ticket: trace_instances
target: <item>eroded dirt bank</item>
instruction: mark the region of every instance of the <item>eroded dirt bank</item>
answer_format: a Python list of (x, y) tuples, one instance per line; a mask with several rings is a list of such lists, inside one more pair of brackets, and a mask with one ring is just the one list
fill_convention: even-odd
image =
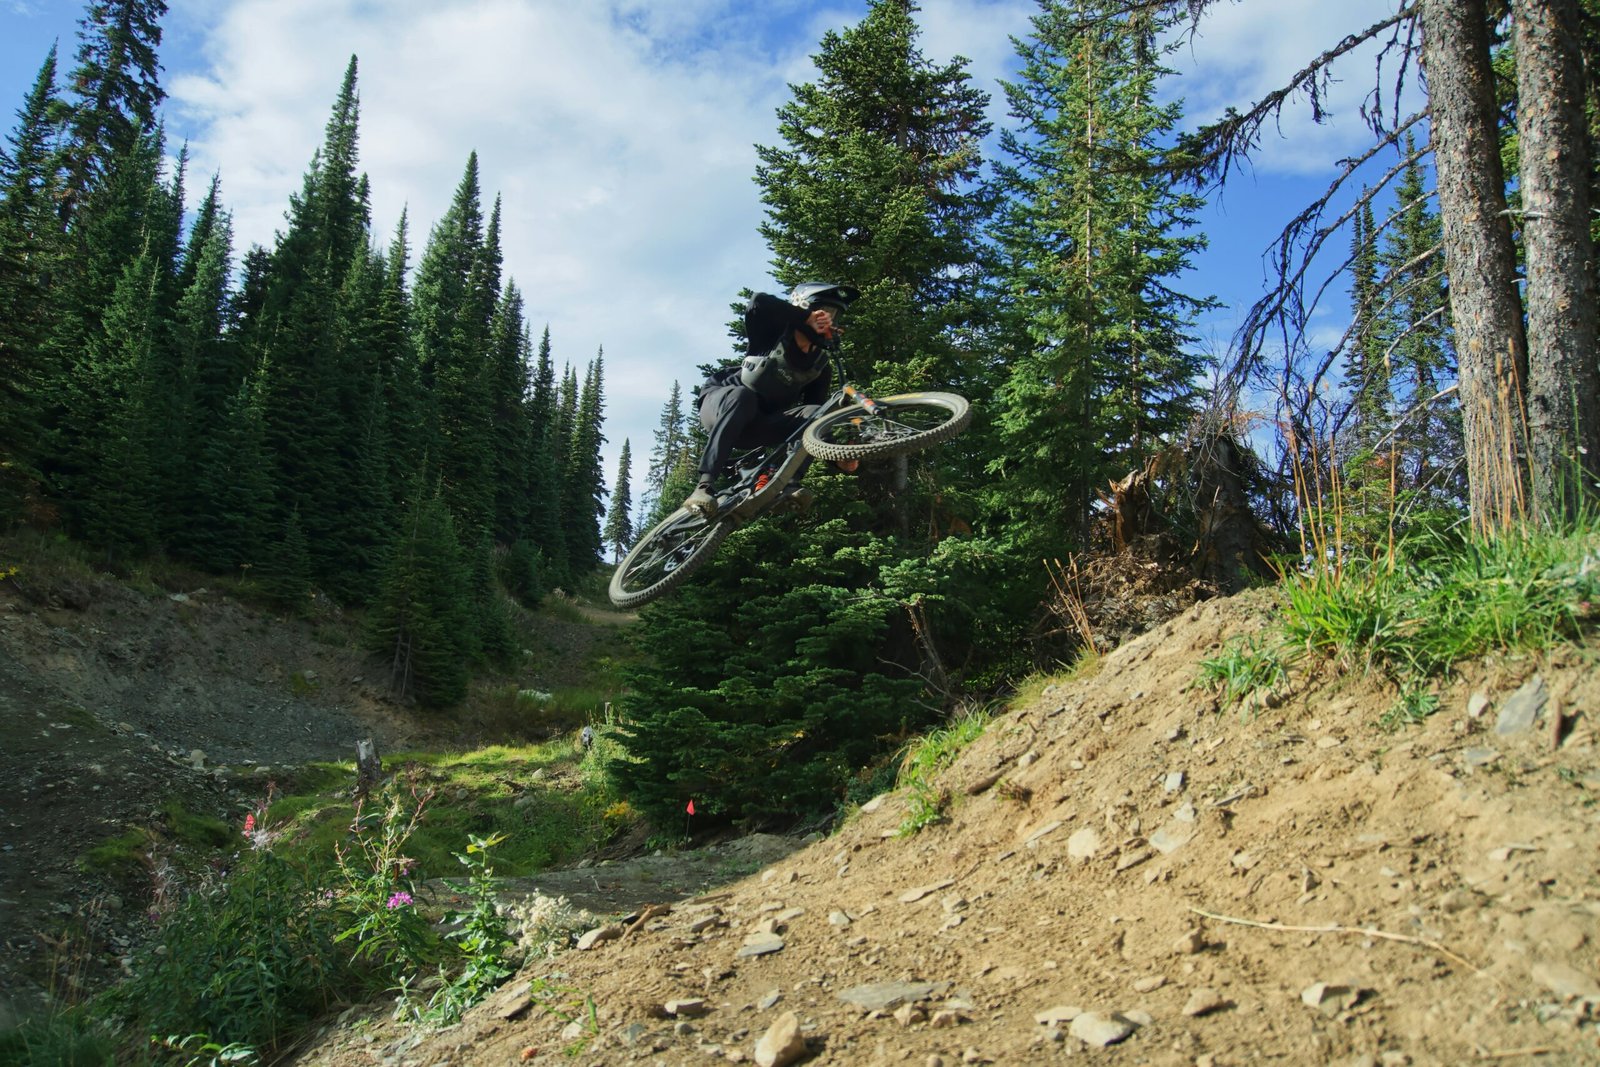
[(1424, 726), (1389, 733), (1377, 724), (1396, 696), (1350, 670), (1299, 680), (1285, 701), (1241, 715), (1191, 687), (1199, 663), (1229, 636), (1265, 625), (1265, 600), (1250, 596), (1204, 604), (1111, 654), (1094, 677), (1060, 684), (994, 722), (941, 781), (955, 801), (949, 822), (901, 837), (907, 798), (891, 795), (869, 805), (838, 832), (720, 891), (684, 900), (663, 885), (657, 903), (673, 905), (613, 939), (530, 968), (454, 1030), (424, 1036), (388, 1019), (380, 1006), (325, 1032), (293, 1060), (300, 1066), (758, 1062), (759, 1040), (791, 1011), (799, 1030), (789, 1052), (816, 1064), (1073, 1062), (1213, 1066), (1266, 1062), (1358, 1064), (1600, 1063), (1600, 775), (1594, 728), (1600, 693), (1593, 648), (1472, 666)]

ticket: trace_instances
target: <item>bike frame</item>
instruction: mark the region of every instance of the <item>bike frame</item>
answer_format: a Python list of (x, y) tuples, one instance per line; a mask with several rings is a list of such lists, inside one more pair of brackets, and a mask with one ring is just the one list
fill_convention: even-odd
[[(774, 503), (810, 458), (801, 442), (806, 428), (818, 419), (854, 402), (873, 414), (878, 414), (878, 404), (848, 381), (846, 367), (836, 348), (830, 348), (831, 362), (842, 383), (841, 387), (787, 438), (778, 444), (753, 448), (731, 459), (728, 465), (741, 475), (718, 495), (719, 510), (716, 521), (730, 521), (741, 526), (762, 514)], [(753, 487), (763, 469), (769, 472), (768, 482), (758, 491)], [(776, 458), (781, 449), (787, 454), (780, 460)], [(759, 460), (753, 465), (749, 462), (753, 457)]]

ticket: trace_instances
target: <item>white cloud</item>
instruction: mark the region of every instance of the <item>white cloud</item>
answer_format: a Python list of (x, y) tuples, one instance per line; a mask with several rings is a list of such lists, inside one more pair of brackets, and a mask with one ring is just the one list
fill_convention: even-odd
[(239, 0), (212, 23), (204, 43), (204, 69), (169, 78), (175, 122), (192, 138), (193, 174), (220, 170), (240, 246), (269, 243), (318, 143), (347, 60), (357, 54), (361, 103), (361, 167), (371, 177), (374, 225), (384, 243), (405, 206), (411, 212), (413, 261), (449, 203), (470, 151), (477, 150), (485, 209), (501, 194), (505, 270), (524, 292), (535, 335), (548, 323), (555, 359), (582, 367), (604, 346), (607, 361), (608, 479), (625, 436), (642, 462), (672, 379), (693, 385), (698, 365), (726, 354), (727, 305), (741, 286), (765, 286), (768, 255), (757, 234), (761, 208), (753, 179), (756, 143), (773, 141), (773, 110), (788, 97), (785, 80), (811, 43), (796, 37), (774, 58), (723, 24), (732, 4), (707, 0), (679, 5), (534, 3), (527, 0), (411, 0), (379, 7), (356, 0)]

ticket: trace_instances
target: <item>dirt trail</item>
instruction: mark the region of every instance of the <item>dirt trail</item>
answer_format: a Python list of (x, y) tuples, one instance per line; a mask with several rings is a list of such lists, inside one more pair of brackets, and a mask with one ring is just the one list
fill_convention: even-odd
[[(674, 904), (623, 937), (531, 967), (455, 1029), (432, 1035), (407, 1030), (375, 1008), (359, 1027), (333, 1026), (293, 1060), (301, 1067), (751, 1062), (763, 1035), (793, 1011), (808, 1064), (1087, 1062), (1205, 1067), (1280, 1062), (1396, 1067), (1405, 1064), (1600, 1064), (1600, 771), (1594, 734), (1600, 689), (1593, 648), (1473, 666), (1423, 726), (1392, 734), (1377, 724), (1395, 696), (1354, 671), (1298, 680), (1287, 700), (1245, 716), (1190, 688), (1199, 662), (1233, 634), (1260, 629), (1270, 613), (1260, 597), (1206, 603), (1109, 655), (1093, 678), (1062, 682), (996, 720), (940, 781), (954, 801), (950, 821), (901, 837), (907, 798), (892, 794), (866, 806), (839, 831), (718, 892), (684, 901), (680, 885), (660, 884), (654, 902)], [(528, 1000), (532, 979), (544, 978), (566, 1018)], [(594, 1024), (569, 1016), (592, 998)]]

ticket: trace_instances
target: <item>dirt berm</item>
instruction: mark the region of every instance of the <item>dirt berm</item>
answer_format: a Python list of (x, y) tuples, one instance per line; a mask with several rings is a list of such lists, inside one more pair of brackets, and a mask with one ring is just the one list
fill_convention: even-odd
[(952, 797), (948, 821), (900, 836), (909, 798), (891, 794), (867, 804), (838, 831), (717, 892), (676, 900), (668, 889), (618, 936), (530, 967), (454, 1029), (428, 1035), (409, 1030), (379, 1007), (351, 1012), (301, 1049), (298, 1067), (774, 1062), (757, 1043), (773, 1028), (798, 1027), (777, 1063), (851, 1064), (1085, 1063), (1126, 1065), (1600, 1063), (1600, 775), (1594, 734), (1600, 691), (1593, 647), (1468, 665), (1424, 725), (1388, 732), (1379, 723), (1396, 695), (1357, 669), (1325, 668), (1250, 712), (1224, 708), (1190, 683), (1230, 636), (1270, 625), (1270, 602), (1258, 594), (1202, 604), (1110, 654), (1091, 677), (1060, 681), (995, 720), (938, 782)]

